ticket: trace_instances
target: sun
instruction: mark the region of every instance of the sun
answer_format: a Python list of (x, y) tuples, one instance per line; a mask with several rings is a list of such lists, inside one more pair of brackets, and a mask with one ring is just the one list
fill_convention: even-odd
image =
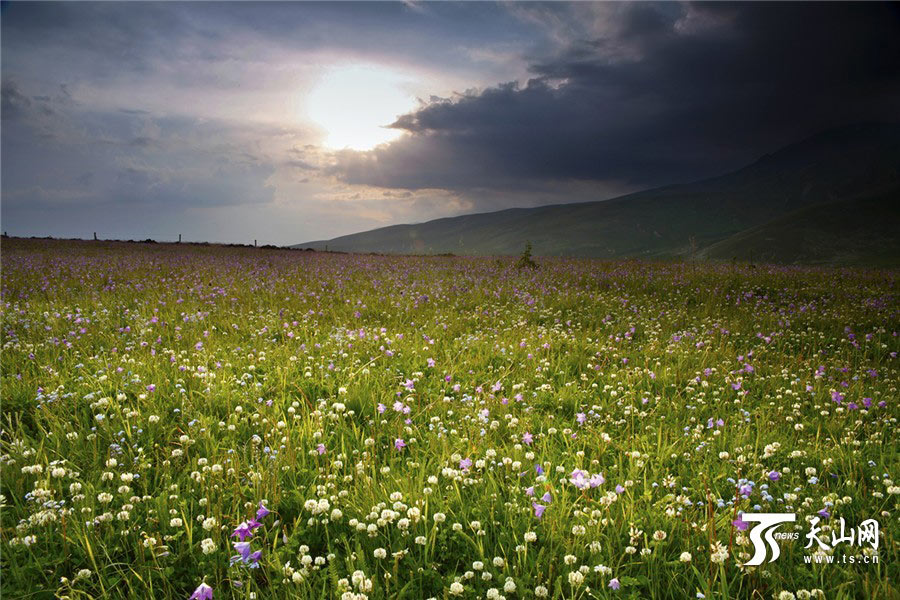
[(412, 79), (382, 67), (361, 65), (331, 68), (312, 90), (306, 100), (306, 112), (308, 118), (323, 129), (325, 133), (324, 146), (333, 149), (369, 150), (380, 144), (392, 141), (402, 135), (401, 131), (387, 127), (401, 115), (412, 110), (416, 104), (415, 98), (402, 88)]

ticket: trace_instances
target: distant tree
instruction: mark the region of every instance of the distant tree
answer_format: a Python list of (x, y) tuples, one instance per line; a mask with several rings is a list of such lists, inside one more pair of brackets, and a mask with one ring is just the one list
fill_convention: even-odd
[(527, 241), (525, 247), (516, 264), (516, 268), (520, 270), (524, 268), (535, 269), (539, 266), (537, 264), (532, 257), (532, 245), (530, 241)]

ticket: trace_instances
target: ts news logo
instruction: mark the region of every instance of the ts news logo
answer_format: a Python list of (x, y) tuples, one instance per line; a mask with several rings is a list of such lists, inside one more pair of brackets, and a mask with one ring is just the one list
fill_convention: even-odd
[[(796, 521), (796, 513), (744, 513), (741, 517), (743, 521), (759, 523), (751, 529), (749, 536), (756, 552), (744, 566), (757, 566), (762, 564), (767, 554), (764, 538), (772, 552), (769, 562), (774, 562), (780, 555), (780, 548), (775, 539), (776, 529), (782, 524)], [(777, 532), (778, 539), (799, 539), (799, 533), (793, 532)]]
[[(749, 531), (749, 538), (753, 545), (755, 552), (745, 566), (757, 566), (763, 563), (768, 554), (767, 547), (772, 551), (767, 562), (773, 562), (780, 557), (780, 548), (777, 540), (797, 540), (801, 535), (797, 532), (788, 532), (776, 531), (781, 524), (797, 522), (796, 513), (742, 513), (741, 521), (757, 524)], [(870, 545), (873, 553), (878, 551), (880, 531), (878, 522), (873, 519), (867, 519), (854, 528), (847, 528), (843, 517), (839, 518), (840, 527), (832, 526), (830, 539), (826, 538), (830, 543), (820, 538), (818, 534), (823, 533), (823, 528), (818, 526), (821, 520), (819, 516), (809, 519), (810, 530), (806, 535), (808, 542), (804, 549), (816, 547), (822, 551), (831, 552), (839, 543), (859, 546)], [(855, 557), (850, 557), (846, 562), (857, 562)], [(867, 563), (870, 561), (864, 558), (859, 562)], [(877, 563), (877, 555), (875, 555), (873, 562)], [(827, 562), (834, 562), (829, 556)]]

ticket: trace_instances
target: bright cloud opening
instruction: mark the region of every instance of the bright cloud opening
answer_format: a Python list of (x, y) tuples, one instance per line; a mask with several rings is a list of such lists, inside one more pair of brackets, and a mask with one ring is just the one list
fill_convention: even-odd
[(306, 101), (307, 117), (325, 131), (324, 145), (333, 149), (369, 150), (381, 144), (392, 141), (402, 135), (401, 131), (387, 127), (401, 115), (410, 111), (416, 106), (415, 98), (403, 88), (410, 78), (379, 66), (356, 65), (331, 69), (312, 90)]

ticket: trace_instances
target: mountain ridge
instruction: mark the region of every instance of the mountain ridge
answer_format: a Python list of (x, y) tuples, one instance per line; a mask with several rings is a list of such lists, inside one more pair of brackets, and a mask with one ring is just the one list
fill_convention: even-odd
[[(880, 213), (877, 221), (899, 223), (896, 206), (900, 195), (900, 123), (858, 124), (824, 131), (768, 154), (735, 171), (699, 181), (667, 185), (605, 200), (509, 209), (441, 218), (414, 224), (399, 224), (294, 246), (319, 249), (400, 254), (442, 254), (503, 255), (518, 254), (529, 240), (535, 255), (616, 258), (682, 258), (690, 256), (724, 260), (723, 249), (731, 247), (740, 253), (727, 258), (746, 260), (752, 258), (747, 235), (740, 244), (722, 244), (727, 239), (813, 206), (829, 206), (828, 210), (854, 210), (854, 203), (878, 194), (880, 202), (865, 205), (870, 217), (874, 206)], [(843, 264), (848, 260), (820, 248), (814, 256), (805, 256), (804, 261)], [(790, 235), (785, 221), (769, 232)], [(852, 264), (865, 264), (868, 251), (855, 256)], [(768, 253), (776, 259), (797, 253)], [(766, 246), (774, 243), (767, 235)]]

